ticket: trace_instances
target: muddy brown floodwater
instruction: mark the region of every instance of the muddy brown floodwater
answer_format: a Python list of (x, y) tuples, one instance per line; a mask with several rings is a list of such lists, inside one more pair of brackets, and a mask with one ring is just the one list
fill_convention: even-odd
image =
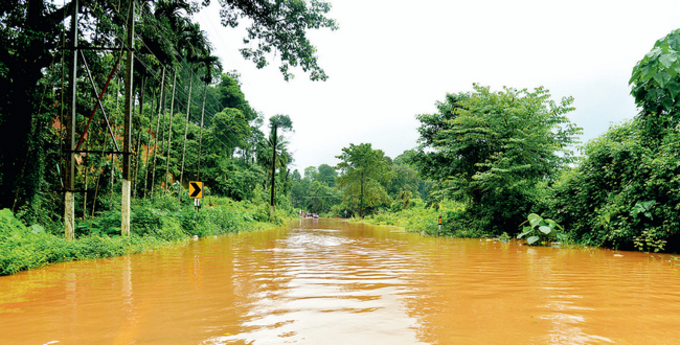
[(202, 239), (182, 247), (112, 259), (59, 264), (0, 278), (0, 344), (390, 344), (680, 344), (680, 282), (678, 268), (672, 256), (602, 250), (538, 248), (486, 241), (422, 237), (393, 228), (312, 219), (295, 221), (285, 228)]

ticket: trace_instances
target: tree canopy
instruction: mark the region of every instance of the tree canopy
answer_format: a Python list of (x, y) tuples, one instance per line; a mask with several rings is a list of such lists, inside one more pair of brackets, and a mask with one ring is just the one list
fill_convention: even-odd
[(373, 150), (371, 143), (363, 143), (358, 145), (352, 144), (348, 147), (342, 149), (342, 154), (335, 157), (342, 161), (335, 168), (340, 170), (340, 175), (336, 180), (337, 187), (344, 190), (344, 198), (346, 203), (352, 206), (353, 209), (357, 210), (360, 217), (364, 216), (366, 208), (380, 205), (389, 201), (389, 197), (384, 187), (381, 183), (386, 183), (391, 179), (390, 166), (382, 150)]
[[(64, 189), (58, 184), (64, 169), (59, 165), (68, 143), (62, 124), (71, 104), (76, 104), (76, 131), (79, 136), (95, 103), (89, 84), (78, 81), (75, 102), (71, 102), (70, 81), (75, 42), (82, 48), (97, 48), (82, 51), (100, 92), (111, 72), (109, 92), (102, 99), (114, 131), (119, 114), (117, 97), (122, 94), (120, 76), (112, 70), (122, 52), (98, 49), (103, 47), (117, 49), (124, 45), (131, 0), (78, 2), (68, 1), (63, 5), (44, 0), (3, 1), (0, 7), (0, 79), (7, 92), (0, 93), (0, 209), (39, 204), (46, 192)], [(139, 101), (133, 117), (133, 148), (137, 153), (154, 139), (158, 145), (145, 153), (145, 159), (156, 148), (162, 149), (169, 165), (177, 163), (174, 155), (175, 133), (166, 133), (166, 128), (174, 130), (175, 125), (166, 124), (166, 116), (152, 116), (170, 110), (169, 123), (177, 112), (186, 113), (190, 125), (178, 130), (188, 134), (180, 139), (186, 143), (187, 159), (192, 160), (194, 132), (192, 124), (199, 123), (203, 113), (197, 90), (203, 91), (208, 128), (215, 125), (214, 138), (207, 138), (208, 151), (214, 143), (232, 146), (232, 152), (241, 152), (245, 161), (255, 161), (258, 143), (266, 138), (257, 128), (258, 115), (245, 100), (239, 87), (236, 73), (222, 74), (217, 58), (211, 55), (212, 47), (205, 34), (190, 17), (211, 2), (207, 0), (201, 3), (185, 0), (164, 0), (153, 2), (136, 2), (133, 18), (135, 26), (132, 49), (135, 54), (133, 92)], [(326, 80), (327, 76), (318, 63), (316, 49), (307, 37), (308, 31), (322, 28), (337, 29), (335, 21), (326, 17), (332, 6), (324, 1), (219, 0), (222, 25), (235, 28), (241, 20), (249, 23), (244, 47), (234, 47), (260, 68), (268, 64), (271, 55), (276, 57), (285, 80), (291, 79), (294, 66), (300, 67), (313, 80)], [(91, 139), (88, 144), (90, 149), (108, 145), (98, 128), (82, 135)], [(87, 75), (80, 55), (76, 71), (79, 77)], [(202, 83), (202, 87), (190, 88), (195, 75)], [(70, 23), (75, 9), (79, 15), (75, 26)], [(101, 116), (97, 115), (93, 124), (103, 126)], [(210, 86), (214, 79), (220, 80), (213, 90)], [(80, 161), (76, 170), (86, 171)], [(213, 114), (218, 114), (219, 122), (213, 121)], [(74, 27), (80, 29), (75, 39)], [(173, 173), (173, 167), (168, 165), (168, 173)], [(107, 160), (97, 159), (102, 165)], [(190, 177), (192, 164), (188, 164)], [(121, 60), (116, 69), (121, 70)]]
[(474, 85), (474, 92), (448, 95), (445, 102), (436, 103), (440, 113), (418, 115), (421, 122), (419, 150), (411, 159), (425, 177), (443, 183), (448, 196), (468, 203), (470, 211), (483, 227), (506, 228), (520, 223), (523, 214), (529, 210), (533, 204), (534, 193), (540, 182), (550, 180), (559, 169), (574, 161), (570, 145), (574, 144), (582, 130), (569, 121), (566, 115), (571, 110), (572, 97), (563, 98), (560, 104), (551, 101), (548, 91), (540, 87), (532, 91), (507, 88), (493, 93), (488, 87)]

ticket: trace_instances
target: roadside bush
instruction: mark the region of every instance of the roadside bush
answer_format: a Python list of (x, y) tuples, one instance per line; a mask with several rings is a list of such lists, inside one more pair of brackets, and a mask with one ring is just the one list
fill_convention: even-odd
[(143, 238), (135, 236), (129, 238), (101, 236), (100, 235), (84, 236), (75, 241), (68, 241), (45, 232), (41, 226), (35, 225), (27, 227), (15, 218), (11, 211), (4, 209), (0, 211), (0, 275), (6, 275), (52, 263), (68, 261), (111, 257), (140, 252), (169, 244), (164, 240), (148, 236)]
[(644, 234), (645, 242), (661, 244), (661, 251), (666, 243), (673, 248), (677, 247), (678, 230), (680, 226), (680, 158), (680, 135), (676, 129), (666, 129), (662, 140), (656, 145), (645, 145), (637, 121), (630, 121), (611, 128), (602, 136), (587, 143), (583, 149), (584, 157), (578, 168), (564, 172), (554, 185), (556, 198), (548, 205), (552, 218), (563, 224), (572, 237), (587, 245), (606, 246), (623, 249), (633, 249), (637, 238)]
[[(448, 200), (444, 200), (439, 203), (439, 209), (425, 206), (421, 199), (414, 199), (411, 206), (407, 209), (396, 212), (381, 211), (375, 214), (366, 217), (363, 221), (370, 224), (383, 225), (393, 225), (398, 226), (410, 231), (424, 232), (431, 235), (453, 235), (460, 236), (461, 234), (454, 232), (455, 226), (452, 224), (455, 220), (457, 214), (461, 214), (465, 211), (463, 204)], [(441, 214), (443, 221), (442, 231), (440, 232), (438, 228), (438, 219)], [(462, 234), (467, 234), (463, 231)]]
[(186, 240), (190, 235), (207, 236), (265, 228), (283, 224), (285, 219), (289, 219), (289, 210), (285, 208), (277, 209), (274, 222), (263, 222), (269, 219), (269, 206), (265, 203), (254, 204), (248, 201), (235, 202), (231, 199), (214, 197), (197, 212), (193, 205), (186, 202), (182, 204), (174, 198), (162, 196), (152, 201), (146, 200), (135, 200), (132, 206), (131, 225), (131, 237), (120, 237), (121, 212), (119, 206), (100, 211), (94, 219), (78, 220), (76, 224), (76, 241), (66, 241), (63, 237), (63, 223), (59, 226), (51, 226), (49, 231), (38, 225), (28, 227), (15, 217), (13, 213), (6, 209), (0, 211), (0, 275), (6, 275), (52, 263), (68, 261), (111, 257), (134, 253), (170, 245)]

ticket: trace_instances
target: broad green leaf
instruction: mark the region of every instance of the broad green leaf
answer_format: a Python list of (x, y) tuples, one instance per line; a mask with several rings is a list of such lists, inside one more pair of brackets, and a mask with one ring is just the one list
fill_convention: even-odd
[(657, 71), (656, 69), (650, 67), (648, 73), (644, 73), (644, 71), (642, 77), (643, 82), (646, 82), (650, 80), (656, 75)]
[(671, 77), (669, 73), (665, 72), (662, 72), (655, 74), (653, 78), (658, 83), (661, 88), (664, 88), (667, 82), (668, 83), (671, 79)]
[(633, 82), (637, 80), (641, 75), (642, 74), (639, 68), (636, 67), (634, 70), (634, 72), (629, 81), (628, 84), (633, 84)]
[(532, 213), (528, 215), (527, 218), (532, 227), (535, 227), (539, 225), (542, 220), (542, 218), (538, 215), (534, 213)]
[(669, 97), (665, 96), (660, 99), (660, 103), (663, 105), (666, 110), (671, 110), (673, 106), (673, 100)]
[(676, 82), (672, 80), (666, 85), (666, 89), (671, 93), (671, 97), (673, 98), (677, 98), (678, 94), (680, 94), (680, 85)]
[(648, 200), (650, 201), (640, 202), (636, 203), (638, 204), (645, 210), (649, 210), (653, 207), (652, 206), (656, 204), (656, 201), (654, 200)]
[(554, 220), (550, 219), (544, 219), (544, 220), (548, 225), (548, 226), (551, 230), (555, 228), (557, 225), (557, 224)]
[(662, 50), (660, 47), (656, 47), (648, 53), (647, 52), (646, 57), (651, 58), (649, 59), (654, 59), (659, 56), (662, 52)]
[(662, 96), (664, 94), (663, 90), (662, 90), (658, 88), (653, 88), (648, 91), (648, 96), (647, 94), (648, 99), (655, 100)]
[(640, 65), (639, 71), (642, 75), (646, 75), (650, 73), (653, 69), (653, 64), (651, 63), (645, 63)]
[(672, 65), (677, 59), (677, 55), (672, 53), (668, 53), (660, 56), (659, 61), (661, 64), (667, 68), (670, 68)]
[(537, 236), (532, 236), (528, 238), (527, 239), (527, 243), (530, 245), (538, 241), (539, 239), (539, 237)]
[(45, 231), (45, 228), (40, 225), (36, 224), (35, 224), (31, 226), (30, 229), (31, 232), (37, 234), (37, 233), (41, 233)]
[(673, 47), (676, 47), (680, 45), (680, 35), (678, 35), (677, 30), (675, 31), (673, 35), (671, 35), (667, 41), (668, 44)]
[(522, 237), (530, 233), (529, 232), (529, 231), (525, 232), (524, 232), (518, 235), (517, 238), (517, 239), (521, 239)]
[(545, 234), (550, 234), (551, 230), (550, 227), (546, 226), (541, 226), (539, 227), (539, 231), (540, 231)]

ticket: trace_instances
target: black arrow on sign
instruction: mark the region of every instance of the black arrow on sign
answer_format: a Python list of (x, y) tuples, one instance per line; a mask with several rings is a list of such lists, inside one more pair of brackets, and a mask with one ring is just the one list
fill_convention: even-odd
[(193, 182), (191, 182), (191, 184), (194, 189), (193, 194), (192, 192), (191, 197), (195, 197), (201, 194), (202, 190), (200, 184)]

